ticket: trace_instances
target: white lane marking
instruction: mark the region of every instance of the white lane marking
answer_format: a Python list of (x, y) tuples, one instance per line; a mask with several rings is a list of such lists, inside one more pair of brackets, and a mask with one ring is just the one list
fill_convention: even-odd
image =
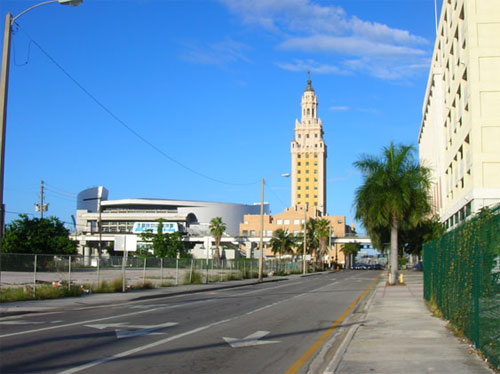
[[(59, 374), (72, 374), (98, 365), (124, 357), (140, 352), (147, 349), (155, 347), (186, 336), (191, 335), (228, 322), (244, 317), (275, 306), (284, 302), (309, 294), (309, 291), (301, 294), (261, 307), (238, 316), (214, 322), (210, 324), (176, 335), (151, 343), (123, 352), (97, 360), (60, 372)], [(321, 287), (315, 290), (320, 290), (338, 282), (334, 282)]]
[(262, 340), (258, 340), (270, 333), (269, 331), (258, 331), (244, 338), (240, 339), (236, 338), (224, 337), (223, 338), (231, 347), (236, 348), (252, 346), (258, 345), (278, 343), (281, 341)]
[(12, 321), (0, 321), (0, 325), (20, 325), (37, 324), (42, 324), (46, 322), (32, 321), (14, 320), (10, 320)]
[(154, 325), (130, 325), (126, 322), (121, 322), (119, 323), (98, 324), (86, 325), (84, 326), (89, 327), (101, 330), (104, 329), (111, 327), (112, 328), (116, 328), (147, 329), (160, 328), (172, 326), (176, 325), (179, 323), (171, 322), (167, 322), (162, 324)]
[[(87, 324), (111, 319), (125, 317), (155, 311), (161, 309), (170, 309), (180, 307), (186, 305), (186, 303), (181, 303), (183, 304), (173, 305), (169, 307), (161, 307), (118, 315), (96, 319), (84, 321), (49, 327), (13, 333), (8, 334), (0, 335), (0, 338), (27, 334), (41, 332), (55, 329)], [(290, 283), (273, 287), (260, 289), (238, 294), (238, 296), (242, 296), (250, 294), (279, 288), (287, 286), (291, 286), (297, 283), (302, 283), (297, 281), (298, 282)], [(218, 299), (208, 299), (188, 303), (190, 306), (206, 302), (211, 302)], [(126, 305), (126, 302), (121, 304), (115, 304), (107, 305), (106, 307)], [(93, 307), (77, 309), (76, 310), (89, 309)], [(337, 283), (339, 283), (336, 281), (329, 284), (330, 285)], [(173, 297), (182, 296), (187, 296), (185, 295), (177, 295)], [(131, 303), (144, 302), (144, 301), (131, 302)]]
[[(163, 328), (177, 325), (179, 323), (172, 322), (168, 322), (156, 325), (130, 325), (124, 322), (124, 323), (97, 324), (93, 325), (84, 325), (87, 327), (95, 328), (100, 330), (105, 329), (110, 327), (115, 328), (115, 334), (117, 339), (128, 338), (152, 334), (156, 335), (165, 333), (156, 333), (155, 331)], [(136, 330), (123, 330), (127, 328), (132, 329), (138, 329)]]
[(117, 318), (136, 315), (151, 312), (156, 310), (160, 308), (156, 308), (148, 310), (137, 311), (120, 315), (117, 315), (90, 320), (77, 322), (54, 326), (37, 329), (18, 332), (0, 335), (0, 338), (27, 334), (56, 329), (61, 328), (80, 325), (90, 324), (96, 322)]
[(155, 332), (156, 329), (142, 329), (140, 330), (115, 330), (115, 335), (117, 339), (130, 338), (146, 335), (164, 335), (167, 333), (159, 332)]

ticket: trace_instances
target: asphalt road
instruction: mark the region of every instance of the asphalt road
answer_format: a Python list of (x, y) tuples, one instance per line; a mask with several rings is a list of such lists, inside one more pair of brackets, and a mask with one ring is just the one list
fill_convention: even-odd
[(0, 333), (1, 373), (253, 373), (284, 373), (288, 371), (305, 373), (314, 355), (304, 356), (309, 351), (315, 353), (321, 342), (321, 338), (367, 288), (380, 272), (373, 271), (351, 271), (292, 278), (290, 280), (215, 291), (100, 306), (66, 309), (54, 312), (5, 317), (0, 319)]

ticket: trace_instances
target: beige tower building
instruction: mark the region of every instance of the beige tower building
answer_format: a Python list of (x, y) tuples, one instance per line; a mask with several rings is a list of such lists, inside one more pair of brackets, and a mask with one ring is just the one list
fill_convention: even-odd
[(291, 184), (291, 197), (292, 207), (303, 206), (307, 205), (314, 208), (322, 214), (326, 215), (326, 165), (327, 151), (323, 136), (322, 120), (318, 118), (318, 104), (317, 97), (309, 79), (308, 78), (307, 86), (302, 97), (301, 105), (302, 113), (300, 122), (296, 118), (295, 129), (295, 138), (291, 143), (291, 161), (292, 165)]
[(419, 136), (419, 148), (421, 162), (432, 169), (434, 184), (432, 194), (434, 208), (448, 228), (455, 226), (484, 206), (492, 205), (500, 202), (500, 0), (445, 0), (443, 4), (423, 108), (423, 118)]

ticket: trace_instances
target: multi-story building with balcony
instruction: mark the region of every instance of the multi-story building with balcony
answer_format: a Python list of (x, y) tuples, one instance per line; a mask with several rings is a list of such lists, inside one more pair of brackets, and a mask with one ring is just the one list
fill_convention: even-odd
[(500, 201), (500, 0), (444, 0), (440, 17), (423, 108), (423, 117), (419, 134), (420, 162), (432, 169), (433, 186), (431, 196), (434, 209), (448, 228), (454, 227), (465, 219), (485, 206), (494, 205)]

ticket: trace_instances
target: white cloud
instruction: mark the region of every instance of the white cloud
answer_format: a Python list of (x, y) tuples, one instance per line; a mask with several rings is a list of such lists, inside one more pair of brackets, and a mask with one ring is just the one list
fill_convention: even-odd
[(334, 65), (324, 64), (319, 64), (315, 61), (311, 60), (304, 61), (299, 59), (295, 59), (292, 63), (279, 63), (276, 65), (285, 70), (297, 72), (303, 72), (309, 70), (314, 73), (321, 74), (328, 74), (347, 75), (351, 73), (347, 70)]
[[(355, 57), (364, 59), (357, 65), (372, 66), (362, 71), (382, 79), (396, 79), (411, 76), (420, 69), (429, 68), (423, 60), (430, 52), (422, 48), (429, 45), (427, 40), (406, 30), (396, 29), (384, 24), (363, 20), (355, 16), (349, 16), (340, 6), (316, 4), (311, 0), (220, 0), (229, 10), (240, 18), (244, 24), (260, 28), (275, 34), (281, 39), (277, 45), (282, 50), (301, 53), (315, 54), (329, 61), (325, 64), (317, 63), (318, 66), (325, 66), (323, 72), (333, 74), (346, 73), (346, 69), (352, 72), (361, 72), (349, 58)], [(296, 61), (292, 63), (281, 63), (277, 65), (284, 69), (293, 70), (300, 66)], [(332, 64), (332, 55), (340, 60), (338, 64)]]
[(224, 66), (237, 61), (251, 62), (249, 58), (246, 57), (245, 52), (250, 49), (249, 47), (244, 44), (228, 38), (227, 40), (206, 45), (202, 45), (190, 42), (184, 44), (186, 51), (180, 56), (184, 59), (192, 63), (201, 64)]
[(348, 106), (333, 106), (329, 108), (329, 110), (334, 111), (348, 111), (352, 109)]

